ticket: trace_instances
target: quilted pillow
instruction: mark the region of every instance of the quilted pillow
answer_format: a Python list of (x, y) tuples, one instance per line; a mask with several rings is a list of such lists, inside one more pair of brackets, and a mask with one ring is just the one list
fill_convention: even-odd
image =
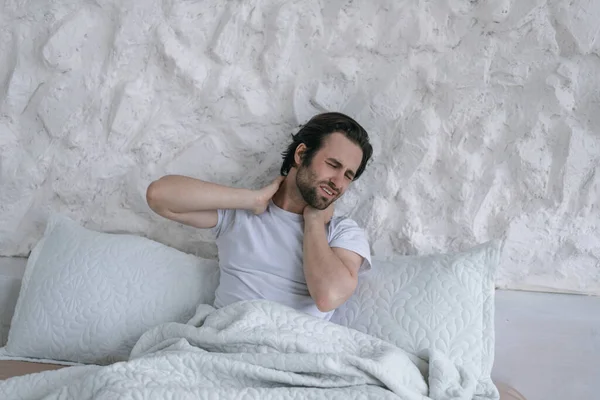
[(50, 217), (43, 237), (33, 250), (27, 264), (6, 345), (2, 350), (3, 356), (56, 360), (78, 363), (106, 364), (127, 359), (131, 350), (141, 335), (151, 327), (168, 322), (187, 322), (194, 314), (199, 303), (212, 303), (218, 280), (218, 265), (216, 261), (202, 259), (148, 239), (134, 235), (102, 233), (86, 229), (65, 216), (55, 214)]
[(331, 321), (378, 337), (426, 359), (430, 349), (436, 349), (442, 352), (457, 364), (471, 371), (479, 379), (475, 399), (498, 399), (498, 393), (490, 378), (494, 357), (494, 294), (495, 290), (494, 281), (503, 242), (494, 240), (480, 245), (465, 252), (424, 256), (395, 256), (385, 260), (373, 259), (374, 269), (362, 277), (354, 295), (334, 313)]

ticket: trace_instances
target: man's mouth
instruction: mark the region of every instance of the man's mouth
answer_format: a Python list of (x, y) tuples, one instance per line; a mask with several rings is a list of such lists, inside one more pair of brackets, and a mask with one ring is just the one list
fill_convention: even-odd
[(329, 197), (334, 197), (336, 193), (335, 191), (334, 191), (330, 188), (324, 186), (320, 186), (321, 190)]

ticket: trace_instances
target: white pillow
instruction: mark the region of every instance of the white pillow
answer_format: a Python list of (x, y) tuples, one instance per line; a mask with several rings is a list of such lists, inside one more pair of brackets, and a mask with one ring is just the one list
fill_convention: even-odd
[(199, 303), (212, 304), (219, 276), (217, 261), (205, 260), (143, 237), (133, 235), (104, 233), (88, 230), (61, 214), (54, 214), (49, 219), (44, 236), (32, 252), (27, 264), (4, 352), (5, 356), (59, 360), (80, 363), (106, 364), (127, 359), (132, 348), (141, 335), (151, 327), (166, 322), (188, 322)]
[(494, 328), (494, 279), (503, 243), (499, 241), (491, 241), (460, 253), (423, 256), (395, 256), (386, 260), (373, 260), (373, 270), (362, 278), (354, 295), (331, 316), (334, 322), (379, 337), (426, 359), (430, 348), (440, 350), (456, 363), (472, 371), (478, 379), (476, 399), (499, 398), (490, 376), (493, 364), (495, 335)]

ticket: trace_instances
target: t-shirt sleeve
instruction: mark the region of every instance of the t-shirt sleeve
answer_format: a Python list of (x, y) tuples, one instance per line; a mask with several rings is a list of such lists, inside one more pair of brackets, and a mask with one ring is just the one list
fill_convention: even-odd
[(346, 249), (354, 252), (363, 257), (363, 262), (359, 270), (359, 273), (363, 273), (368, 271), (372, 268), (371, 261), (371, 255), (369, 243), (365, 231), (359, 227), (357, 223), (351, 219), (345, 218), (335, 224), (329, 243), (330, 247), (334, 247)]
[(231, 228), (235, 219), (235, 214), (236, 210), (232, 209), (217, 209), (218, 217), (218, 221), (216, 225), (212, 228), (210, 230), (215, 236), (217, 238), (227, 233)]

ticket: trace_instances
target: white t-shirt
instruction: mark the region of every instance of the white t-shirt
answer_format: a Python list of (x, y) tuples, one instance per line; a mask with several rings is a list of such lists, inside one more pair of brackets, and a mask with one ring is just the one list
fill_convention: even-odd
[[(302, 215), (289, 212), (278, 207), (271, 201), (265, 212), (259, 215), (245, 210), (218, 210), (218, 224), (210, 230), (215, 234), (219, 254), (220, 280), (216, 293), (214, 307), (219, 308), (238, 301), (257, 299), (265, 299), (274, 301), (327, 320), (331, 318), (333, 311), (325, 313), (319, 311), (309, 293), (303, 269), (303, 235), (304, 220)], [(362, 273), (371, 269), (371, 257), (369, 244), (365, 233), (353, 220), (342, 217), (334, 217), (328, 225), (327, 234), (329, 245), (353, 251), (365, 258), (358, 273)]]

